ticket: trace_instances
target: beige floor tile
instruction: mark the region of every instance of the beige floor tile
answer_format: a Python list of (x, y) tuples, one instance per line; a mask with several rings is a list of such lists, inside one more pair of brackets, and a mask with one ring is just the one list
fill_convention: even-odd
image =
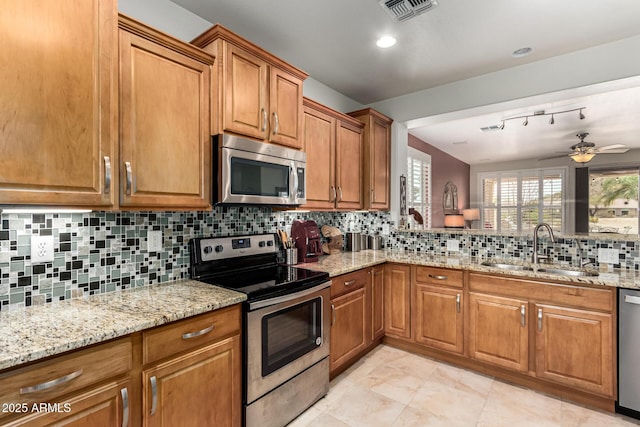
[(640, 425), (640, 420), (634, 420), (630, 418), (624, 417), (618, 414), (612, 414), (591, 409), (570, 402), (562, 401), (562, 427), (600, 427), (605, 426), (610, 427), (635, 426)]
[(393, 424), (392, 427), (472, 427), (476, 426), (476, 420), (462, 418), (457, 420), (449, 416), (439, 416), (426, 410), (422, 410), (407, 406)]
[(323, 413), (308, 424), (304, 427), (352, 427), (351, 425), (343, 422), (329, 414)]
[(390, 427), (404, 409), (405, 405), (357, 385), (342, 398), (336, 401), (331, 401), (329, 407), (323, 412), (332, 416), (351, 426), (382, 427)]
[(314, 405), (296, 418), (292, 422), (288, 424), (288, 427), (307, 427), (310, 423), (323, 414), (323, 411)]
[(406, 404), (412, 399), (416, 392), (423, 384), (424, 380), (405, 372), (404, 370), (386, 365), (378, 369), (374, 370), (367, 375), (354, 379), (354, 382), (364, 388), (375, 392), (401, 403)]

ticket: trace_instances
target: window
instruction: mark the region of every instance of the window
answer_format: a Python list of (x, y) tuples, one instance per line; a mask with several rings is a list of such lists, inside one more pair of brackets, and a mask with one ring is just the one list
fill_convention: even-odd
[(566, 169), (536, 169), (510, 172), (490, 173), (482, 173), (478, 175), (480, 186), (480, 194), (482, 199), (481, 220), (484, 228), (501, 231), (532, 232), (536, 225), (542, 222), (549, 223), (554, 229), (562, 231), (564, 226), (564, 217), (563, 196), (566, 173)]
[(414, 208), (423, 216), (425, 228), (431, 228), (431, 156), (418, 150), (409, 147), (408, 151), (407, 178), (407, 209)]
[(589, 233), (610, 233), (637, 234), (639, 229), (638, 186), (640, 171), (637, 167), (620, 168), (599, 170), (589, 170)]

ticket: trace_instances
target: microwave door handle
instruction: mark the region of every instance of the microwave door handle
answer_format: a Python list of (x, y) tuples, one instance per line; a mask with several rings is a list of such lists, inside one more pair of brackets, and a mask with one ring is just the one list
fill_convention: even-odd
[(291, 195), (291, 199), (294, 203), (297, 201), (298, 197), (298, 193), (299, 181), (295, 162), (291, 162), (291, 174), (293, 175), (294, 185), (293, 194)]

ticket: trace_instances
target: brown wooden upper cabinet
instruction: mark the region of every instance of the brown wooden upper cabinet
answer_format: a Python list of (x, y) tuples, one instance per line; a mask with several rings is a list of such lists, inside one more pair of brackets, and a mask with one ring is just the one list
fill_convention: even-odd
[(0, 108), (2, 115), (0, 131), (0, 204), (30, 204), (109, 207), (115, 202), (113, 175), (116, 134), (117, 89), (116, 22), (117, 13), (115, 0), (45, 2), (38, 0), (4, 1), (0, 10), (0, 25), (3, 34), (0, 52)]
[(306, 73), (274, 56), (222, 26), (218, 24), (191, 42), (218, 58), (216, 73), (217, 87), (213, 89), (220, 94), (214, 108), (212, 127), (216, 134), (226, 132), (237, 134), (298, 149), (302, 147), (303, 106), (303, 82), (307, 77)]
[(364, 123), (329, 108), (304, 97), (304, 128), (303, 149), (307, 154), (307, 204), (302, 207), (308, 209), (330, 210), (337, 209), (362, 209), (362, 175), (363, 133)]
[(121, 15), (119, 20), (120, 62), (120, 162), (119, 167), (120, 175), (120, 205), (126, 207), (210, 208), (211, 162), (211, 97), (211, 75), (214, 62), (214, 57), (195, 47), (177, 40), (127, 17)]
[(364, 175), (363, 188), (363, 208), (369, 210), (390, 210), (390, 184), (391, 144), (391, 129), (392, 119), (370, 108), (347, 113), (365, 124), (364, 133), (363, 171)]

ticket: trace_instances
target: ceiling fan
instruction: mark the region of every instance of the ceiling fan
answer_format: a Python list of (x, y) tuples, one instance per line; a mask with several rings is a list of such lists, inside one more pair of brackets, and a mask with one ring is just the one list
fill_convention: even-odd
[(558, 156), (548, 157), (539, 160), (544, 160), (563, 157), (566, 155), (576, 162), (584, 164), (592, 160), (596, 154), (616, 154), (628, 152), (630, 149), (623, 144), (613, 144), (596, 148), (595, 144), (584, 140), (590, 134), (587, 132), (581, 132), (576, 135), (580, 142), (571, 146), (572, 152)]

